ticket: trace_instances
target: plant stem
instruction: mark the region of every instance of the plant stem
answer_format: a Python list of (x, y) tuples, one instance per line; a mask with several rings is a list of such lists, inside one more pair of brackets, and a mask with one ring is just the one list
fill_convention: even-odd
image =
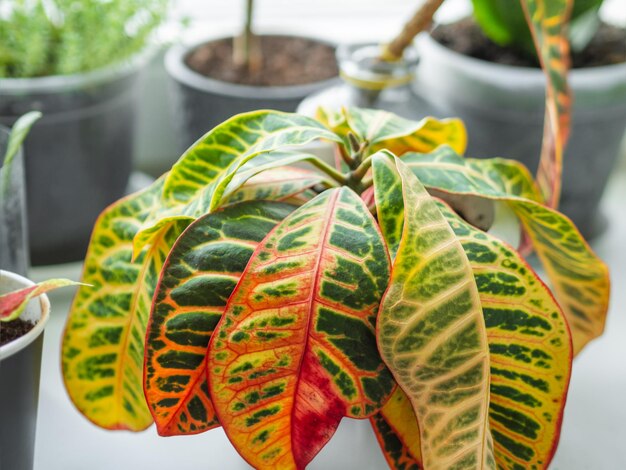
[(245, 0), (245, 16), (244, 27), (239, 36), (235, 38), (233, 49), (233, 61), (236, 66), (252, 72), (259, 68), (261, 59), (258, 48), (257, 39), (253, 32), (252, 28), (254, 7), (254, 0)]
[(318, 158), (316, 157), (312, 157), (306, 161), (308, 162), (323, 172), (342, 185), (348, 185), (348, 176), (341, 173)]
[(404, 27), (400, 34), (394, 38), (391, 42), (385, 46), (380, 58), (385, 61), (395, 61), (401, 59), (404, 51), (418, 34), (427, 28), (432, 22), (432, 18), (436, 11), (440, 7), (444, 0), (425, 0), (424, 2), (414, 15)]

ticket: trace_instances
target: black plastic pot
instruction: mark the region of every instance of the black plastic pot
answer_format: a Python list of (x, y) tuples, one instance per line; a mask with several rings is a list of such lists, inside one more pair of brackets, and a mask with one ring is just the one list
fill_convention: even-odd
[(259, 109), (274, 109), (293, 113), (303, 97), (339, 82), (338, 77), (305, 85), (271, 87), (265, 86), (252, 86), (229, 83), (206, 77), (189, 68), (184, 61), (189, 53), (207, 41), (188, 46), (176, 45), (170, 48), (165, 57), (166, 70), (172, 79), (172, 95), (176, 120), (180, 126), (180, 150), (186, 149), (210, 129), (236, 114)]
[[(35, 327), (25, 335), (0, 347), (0, 468), (8, 470), (32, 470), (34, 455), (41, 361), (44, 328), (49, 318), (49, 302), (47, 296), (43, 295), (30, 301), (21, 317), (36, 322)], [(4, 293), (33, 285), (29, 280), (10, 272), (0, 270), (0, 293)]]
[(100, 211), (124, 194), (132, 165), (134, 120), (136, 100), (135, 87), (139, 72), (148, 58), (144, 55), (124, 64), (88, 73), (68, 76), (55, 76), (27, 79), (0, 79), (0, 123), (11, 126), (20, 115), (30, 110), (41, 110), (44, 116), (33, 128), (25, 145), (25, 158), (31, 259), (34, 264), (48, 264), (78, 260), (84, 256), (93, 224)]
[[(414, 91), (429, 104), (429, 111), (438, 116), (458, 116), (466, 123), (469, 139), (467, 155), (474, 157), (488, 157), (499, 156), (518, 159), (535, 172), (538, 165), (541, 147), (545, 101), (545, 78), (542, 71), (538, 69), (501, 65), (480, 60), (459, 54), (439, 44), (429, 36), (424, 36), (419, 44), (420, 58)], [(571, 70), (570, 83), (574, 98), (571, 135), (564, 155), (563, 188), (560, 210), (571, 218), (585, 237), (590, 238), (602, 231), (606, 221), (598, 213), (598, 208), (605, 186), (617, 159), (626, 126), (626, 63), (615, 65)]]

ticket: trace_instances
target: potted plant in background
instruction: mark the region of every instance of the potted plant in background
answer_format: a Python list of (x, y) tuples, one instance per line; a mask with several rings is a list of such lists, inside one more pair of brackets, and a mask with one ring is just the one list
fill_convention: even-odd
[[(540, 149), (545, 78), (540, 70), (536, 54), (532, 53), (532, 40), (521, 6), (515, 2), (492, 0), (474, 0), (474, 18), (439, 26), (420, 43), (420, 61), (416, 91), (432, 105), (435, 115), (451, 113), (463, 119), (472, 138), (467, 151), (476, 156), (499, 154), (521, 160), (531, 169), (537, 168)], [(561, 210), (574, 221), (587, 238), (602, 231), (605, 220), (597, 211), (606, 183), (618, 157), (626, 123), (626, 30), (601, 22), (598, 15), (602, 0), (575, 0), (571, 8), (570, 36), (572, 45), (572, 69), (569, 77), (573, 98), (571, 139), (565, 150)], [(550, 2), (544, 2), (547, 8), (551, 8)]]
[(292, 35), (274, 34), (255, 34), (253, 26), (253, 13), (255, 5), (253, 0), (245, 0), (245, 22), (239, 34), (234, 37), (219, 38), (187, 46), (174, 45), (166, 55), (166, 68), (173, 81), (174, 110), (181, 128), (181, 148), (187, 148), (209, 129), (235, 114), (256, 109), (275, 109), (293, 112), (304, 97), (335, 82), (338, 73), (334, 52), (335, 46), (325, 41)]
[[(3, 160), (0, 170), (0, 417), (0, 466), (16, 470), (32, 469), (37, 411), (43, 332), (49, 317), (49, 302), (44, 293), (52, 289), (74, 283), (64, 280), (52, 280), (36, 285), (19, 274), (25, 274), (28, 264), (25, 217), (24, 186), (21, 145), (32, 125), (40, 117), (40, 113), (32, 112), (19, 119), (10, 134), (1, 129), (0, 154)], [(38, 301), (30, 300), (41, 295)]]
[[(556, 449), (573, 354), (602, 331), (609, 293), (608, 272), (567, 218), (547, 206), (528, 171), (515, 160), (462, 158), (466, 136), (458, 120), (411, 122), (385, 112), (356, 109), (320, 112), (321, 120), (275, 111), (258, 111), (236, 116), (208, 132), (154, 185), (111, 206), (97, 219), (82, 280), (99, 288), (80, 288), (68, 318), (62, 348), (62, 367), (67, 390), (76, 407), (92, 422), (106, 429), (144, 430), (154, 421), (161, 435), (195, 434), (221, 425), (240, 454), (255, 468), (304, 468), (327, 443), (343, 416), (370, 420), (392, 469), (415, 463), (426, 468), (546, 467)], [(552, 293), (514, 249), (456, 214), (453, 197), (475, 197), (507, 206), (520, 220), (552, 283)], [(336, 144), (346, 171), (334, 169), (302, 147), (316, 138)], [(308, 161), (317, 171), (290, 168), (287, 164)]]
[[(476, 157), (500, 155), (520, 160), (532, 170), (537, 169), (541, 150), (546, 79), (538, 63), (550, 63), (543, 49), (540, 59), (534, 52), (530, 24), (534, 32), (542, 29), (523, 14), (528, 2), (474, 1), (475, 17), (484, 31), (492, 37), (512, 44), (504, 49), (487, 40), (472, 18), (449, 25), (438, 25), (432, 36), (426, 35), (419, 41), (419, 64), (415, 72), (415, 52), (405, 48), (417, 33), (430, 26), (430, 19), (443, 0), (426, 1), (399, 36), (386, 49), (374, 44), (344, 48), (339, 64), (347, 84), (310, 96), (298, 109), (311, 116), (319, 105), (334, 106), (355, 104), (386, 109), (414, 119), (428, 115), (460, 117), (467, 124), (469, 135), (468, 154)], [(577, 225), (586, 237), (599, 232), (603, 224), (598, 224), (597, 209), (608, 177), (617, 157), (626, 122), (626, 88), (624, 82), (626, 51), (625, 31), (604, 24), (595, 36), (600, 0), (573, 2), (539, 2), (549, 15), (554, 11), (561, 17), (556, 24), (564, 35), (569, 23), (575, 52), (571, 79), (574, 101), (572, 143), (566, 148), (561, 208)], [(559, 42), (560, 67), (568, 67), (567, 43)], [(563, 110), (555, 109), (548, 120), (557, 123), (568, 134), (569, 123), (557, 119)], [(612, 65), (577, 68), (586, 62), (590, 65), (599, 52), (601, 60), (613, 61)], [(567, 21), (569, 8), (572, 8), (572, 22)], [(502, 61), (506, 64), (490, 63), (483, 59)], [(385, 55), (393, 61), (376, 60)], [(544, 149), (551, 147), (546, 140)]]
[(90, 230), (98, 213), (107, 205), (124, 194), (131, 169), (135, 105), (135, 86), (138, 74), (150, 56), (150, 46), (154, 29), (165, 19), (167, 0), (142, 0), (103, 2), (96, 0), (82, 0), (78, 2), (12, 2), (0, 15), (0, 123), (11, 125), (20, 115), (30, 110), (41, 110), (45, 116), (33, 132), (26, 146), (26, 173), (29, 207), (30, 247), (34, 264), (44, 264), (81, 259), (84, 255)]

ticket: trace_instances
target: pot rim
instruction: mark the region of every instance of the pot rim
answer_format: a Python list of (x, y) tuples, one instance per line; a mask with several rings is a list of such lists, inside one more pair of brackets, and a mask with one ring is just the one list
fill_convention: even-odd
[[(42, 294), (36, 298), (31, 300), (31, 302), (39, 302), (40, 310), (40, 318), (32, 329), (24, 335), (0, 347), (0, 361), (4, 359), (12, 356), (24, 349), (38, 338), (42, 334), (50, 316), (50, 305), (49, 300), (46, 294)], [(9, 271), (0, 270), (0, 277), (8, 277), (17, 282), (23, 287), (35, 286), (34, 282), (22, 276)]]
[[(543, 85), (545, 81), (544, 71), (539, 68), (524, 66), (515, 66), (495, 63), (465, 55), (451, 49), (439, 43), (430, 34), (424, 33), (418, 39), (418, 45), (420, 52), (424, 47), (435, 51), (449, 63), (454, 61), (460, 63), (464, 69), (484, 75), (506, 75), (512, 77), (518, 82), (522, 80), (533, 85)], [(597, 80), (608, 81), (618, 83), (623, 83), (626, 72), (626, 62), (608, 65), (582, 68), (574, 68), (569, 70), (569, 80), (572, 87), (581, 86), (585, 87), (590, 86)]]
[[(281, 86), (256, 86), (231, 83), (207, 77), (193, 70), (185, 64), (185, 59), (190, 52), (200, 46), (211, 42), (233, 38), (232, 34), (195, 41), (187, 45), (181, 44), (176, 44), (170, 47), (165, 55), (165, 68), (169, 75), (177, 81), (200, 91), (215, 93), (228, 96), (262, 100), (273, 99), (283, 99), (287, 100), (300, 98), (320, 89), (335, 84), (338, 80), (338, 76), (308, 84)], [(261, 35), (272, 36), (297, 37), (311, 40), (337, 48), (337, 44), (331, 41), (301, 34), (284, 32), (265, 32)], [(261, 90), (262, 96), (258, 95)]]
[(62, 93), (72, 89), (96, 85), (131, 75), (139, 70), (153, 58), (159, 49), (159, 45), (151, 45), (132, 56), (123, 60), (106, 66), (82, 73), (23, 78), (0, 78), (0, 95), (15, 95), (27, 93)]

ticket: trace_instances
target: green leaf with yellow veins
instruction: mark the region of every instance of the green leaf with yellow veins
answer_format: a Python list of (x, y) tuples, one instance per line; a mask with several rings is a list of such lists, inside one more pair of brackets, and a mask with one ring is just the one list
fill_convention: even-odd
[(464, 153), (467, 143), (467, 135), (463, 123), (458, 119), (447, 119), (439, 120), (428, 117), (418, 121), (413, 121), (402, 118), (386, 111), (355, 108), (344, 108), (338, 111), (322, 107), (318, 111), (316, 116), (318, 120), (338, 135), (342, 137), (345, 145), (349, 145), (347, 138), (349, 132), (353, 133), (359, 140), (368, 144), (368, 152), (372, 153), (384, 149), (399, 155), (409, 152), (431, 152), (444, 143), (450, 146), (459, 153)]
[(295, 197), (315, 186), (324, 182), (325, 180), (320, 174), (309, 170), (293, 167), (279, 167), (256, 175), (252, 177), (234, 193), (226, 198), (224, 205), (250, 200), (259, 200), (282, 201)]
[(379, 303), (389, 277), (389, 258), (376, 223), (359, 197), (347, 187), (327, 190), (292, 213), (273, 230), (258, 246), (228, 302), (226, 310), (211, 339), (208, 364), (210, 390), (218, 417), (229, 438), (240, 454), (255, 468), (303, 469), (331, 437), (343, 417), (365, 418), (379, 410), (393, 390), (393, 380), (378, 353), (375, 335), (375, 324)]
[(574, 0), (521, 0), (533, 38), (536, 50), (546, 78), (546, 111), (544, 121), (544, 132), (541, 157), (537, 174), (537, 180), (547, 205), (552, 208), (557, 208), (559, 203), (561, 188), (563, 153), (570, 131), (572, 97), (568, 82), (568, 72), (570, 64), (570, 48), (567, 34), (570, 14)]
[(388, 161), (394, 161), (396, 178), (400, 180), (403, 194), (404, 222), (388, 288), (382, 300), (377, 323), (377, 340), (381, 355), (401, 388), (407, 394), (419, 423), (422, 458), (425, 468), (495, 468), (492, 439), (488, 419), (490, 372), (487, 336), (478, 292), (470, 265), (463, 248), (434, 200), (406, 165), (392, 155), (382, 152), (373, 156), (374, 186), (380, 180), (379, 173), (386, 174), (389, 168)]
[(151, 424), (152, 420), (144, 398), (142, 382), (144, 339), (153, 294), (163, 262), (182, 228), (174, 224), (162, 233), (132, 262), (132, 239), (160, 196), (164, 179), (160, 179), (147, 189), (122, 199), (105, 210), (97, 220), (85, 261), (82, 282), (90, 285), (79, 288), (66, 323), (62, 347), (62, 367), (66, 389), (77, 408), (90, 420), (103, 428), (114, 429), (143, 430)]
[[(266, 110), (237, 115), (221, 124), (209, 132), (185, 152), (169, 173), (165, 181), (159, 207), (147, 218), (137, 235), (134, 242), (135, 255), (162, 230), (169, 225), (177, 221), (188, 223), (205, 214), (213, 211), (219, 206), (227, 188), (231, 194), (238, 188), (231, 183), (237, 172), (248, 162), (258, 156), (290, 146), (302, 145), (321, 138), (333, 141), (340, 141), (339, 137), (330, 132), (315, 120), (295, 114)], [(276, 167), (285, 165), (282, 158), (275, 158)]]
[[(551, 282), (551, 289), (565, 314), (572, 332), (575, 355), (590, 341), (599, 336), (604, 328), (610, 292), (609, 269), (594, 253), (571, 221), (564, 215), (544, 205), (535, 197), (538, 193), (534, 191), (528, 192), (530, 187), (519, 172), (494, 167), (488, 160), (471, 160), (455, 155), (448, 148), (444, 168), (438, 169), (438, 161), (426, 164), (421, 163), (427, 156), (409, 156), (407, 162), (412, 171), (425, 186), (454, 194), (469, 194), (505, 202), (515, 213), (529, 237), (536, 252)], [(476, 167), (480, 167), (492, 176), (483, 182), (475, 173)]]
[(295, 207), (286, 204), (264, 201), (250, 201), (234, 205), (200, 218), (189, 226), (175, 243), (164, 265), (155, 294), (146, 336), (144, 385), (145, 395), (159, 434), (165, 436), (200, 433), (219, 425), (209, 393), (206, 374), (206, 362), (209, 339), (223, 312), (229, 298), (256, 246), (278, 222), (285, 218)]
[[(520, 468), (547, 468), (557, 446), (571, 370), (572, 353), (571, 338), (565, 317), (549, 290), (521, 257), (510, 247), (496, 238), (477, 229), (462, 220), (441, 202), (440, 209), (462, 244), (470, 262), (478, 290), (485, 320), (490, 351), (491, 382), (489, 416), (494, 442), (495, 457), (499, 468), (514, 470)], [(376, 416), (370, 419), (386, 459), (392, 469), (421, 467), (418, 421), (406, 418), (412, 414), (410, 402), (399, 388)]]

